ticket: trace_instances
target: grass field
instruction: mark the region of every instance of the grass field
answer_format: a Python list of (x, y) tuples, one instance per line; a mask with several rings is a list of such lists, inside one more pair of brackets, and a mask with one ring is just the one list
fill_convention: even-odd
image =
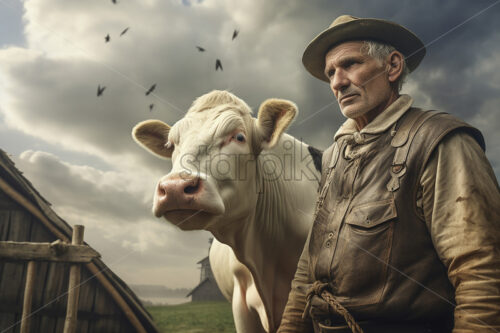
[(147, 309), (151, 314), (160, 331), (166, 333), (224, 333), (234, 333), (235, 331), (231, 308), (231, 304), (227, 302), (195, 302), (177, 305), (159, 306), (148, 306)]

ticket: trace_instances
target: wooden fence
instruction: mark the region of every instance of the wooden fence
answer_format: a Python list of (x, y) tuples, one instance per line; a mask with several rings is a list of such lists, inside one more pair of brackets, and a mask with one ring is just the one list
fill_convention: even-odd
[(60, 240), (50, 243), (0, 241), (0, 259), (10, 261), (28, 261), (21, 324), (20, 333), (28, 333), (30, 330), (30, 322), (32, 302), (36, 272), (36, 261), (64, 262), (71, 263), (68, 290), (68, 299), (64, 329), (64, 333), (76, 333), (80, 281), (81, 273), (81, 263), (88, 263), (94, 258), (100, 257), (100, 254), (88, 246), (83, 244), (84, 226), (80, 225), (75, 225), (73, 229), (72, 241), (70, 245)]

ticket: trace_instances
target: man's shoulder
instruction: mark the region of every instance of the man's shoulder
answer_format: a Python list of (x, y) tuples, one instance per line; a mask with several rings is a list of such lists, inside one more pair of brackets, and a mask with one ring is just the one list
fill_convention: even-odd
[(479, 130), (458, 117), (447, 112), (432, 110), (426, 110), (426, 111), (419, 109), (421, 123), (417, 125), (417, 134), (425, 140), (431, 149), (445, 138), (456, 133), (464, 133), (473, 137), (484, 151), (485, 147), (484, 137)]
[(480, 131), (462, 120), (448, 113), (432, 110), (423, 110), (415, 108), (406, 114), (394, 136), (391, 144), (396, 150), (393, 165), (408, 165), (414, 175), (419, 179), (426, 165), (436, 148), (447, 138), (453, 136), (460, 140), (465, 136), (472, 137), (484, 151), (484, 139)]
[(431, 149), (441, 141), (445, 137), (457, 132), (463, 132), (473, 137), (484, 150), (484, 139), (481, 132), (477, 129), (456, 116), (446, 112), (434, 110), (426, 110), (412, 107), (401, 119), (398, 125), (391, 144), (395, 147), (400, 147), (406, 145), (414, 145), (420, 143)]

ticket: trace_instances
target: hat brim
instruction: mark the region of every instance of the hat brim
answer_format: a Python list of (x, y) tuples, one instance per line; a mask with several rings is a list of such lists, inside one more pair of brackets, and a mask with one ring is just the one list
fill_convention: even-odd
[(421, 40), (412, 32), (400, 25), (388, 21), (377, 19), (358, 19), (340, 24), (325, 30), (313, 39), (306, 48), (302, 57), (302, 61), (306, 69), (314, 76), (322, 81), (329, 82), (328, 78), (324, 75), (325, 59), (326, 53), (334, 46), (346, 41), (365, 40), (372, 40), (392, 45), (405, 56), (406, 62), (410, 72), (416, 69), (424, 57), (426, 52), (425, 47)]

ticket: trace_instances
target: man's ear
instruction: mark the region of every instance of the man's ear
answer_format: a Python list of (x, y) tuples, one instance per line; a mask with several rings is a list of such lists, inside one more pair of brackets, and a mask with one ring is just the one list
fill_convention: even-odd
[(281, 99), (268, 99), (261, 104), (258, 112), (257, 123), (258, 141), (257, 143), (260, 147), (260, 149), (273, 147), (276, 144), (283, 133), (288, 127), (298, 113), (298, 109), (296, 105), (290, 101)]
[(387, 72), (389, 81), (392, 83), (396, 82), (398, 78), (402, 75), (403, 69), (403, 61), (404, 57), (403, 54), (396, 50), (395, 50), (388, 55), (388, 67)]
[(147, 120), (137, 124), (132, 131), (132, 136), (137, 143), (154, 154), (163, 158), (170, 158), (173, 151), (173, 146), (167, 148), (166, 145), (168, 139), (168, 135), (170, 130), (170, 126), (159, 120)]

